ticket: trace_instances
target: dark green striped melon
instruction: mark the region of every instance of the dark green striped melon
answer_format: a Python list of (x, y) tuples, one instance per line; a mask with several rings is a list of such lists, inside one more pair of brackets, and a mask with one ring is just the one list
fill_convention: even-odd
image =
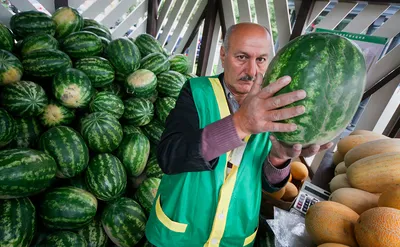
[[(124, 84), (129, 74), (127, 75), (122, 73), (117, 70), (115, 72), (115, 82), (122, 84)], [(127, 91), (126, 89), (123, 90)]]
[(188, 74), (184, 74), (184, 75), (186, 79), (186, 80), (190, 80), (190, 79), (198, 77), (197, 76), (197, 75), (190, 73), (186, 73)]
[(84, 23), (83, 27), (94, 26), (100, 27), (101, 25), (100, 23), (93, 19), (89, 18), (85, 18), (83, 19)]
[(122, 127), (118, 120), (112, 115), (108, 113), (102, 112), (94, 112), (85, 117), (81, 121), (81, 127), (80, 131), (85, 140), (89, 147), (92, 151), (100, 153), (111, 152), (115, 150), (119, 145), (122, 141), (123, 135)]
[(163, 54), (159, 52), (157, 52), (149, 54), (141, 59), (141, 64), (140, 68), (148, 70), (152, 71), (155, 75), (161, 74), (160, 73), (168, 71), (170, 68), (170, 63), (167, 57)]
[(106, 49), (110, 42), (111, 41), (103, 37), (99, 37), (102, 43), (103, 49), (103, 54), (102, 52), (101, 56), (105, 56), (104, 53)]
[(164, 72), (158, 75), (157, 78), (157, 89), (159, 93), (165, 96), (170, 97), (177, 98), (186, 80), (186, 79), (181, 73), (174, 71), (169, 70), (171, 71)]
[(150, 102), (154, 104), (158, 98), (158, 91), (156, 90), (154, 90), (153, 94), (147, 97), (143, 97), (146, 99), (150, 100)]
[(112, 40), (111, 33), (106, 29), (96, 26), (88, 26), (81, 29), (84, 31), (92, 32), (93, 33), (100, 37), (102, 37), (110, 41)]
[(66, 37), (61, 44), (61, 49), (65, 52), (72, 58), (83, 58), (91, 56), (96, 56), (101, 54), (103, 50), (103, 46), (102, 42), (98, 36), (91, 32), (85, 31), (79, 31), (71, 34)]
[(125, 136), (124, 136), (123, 140), (118, 148), (116, 153), (117, 157), (121, 160), (125, 167), (127, 172), (128, 176), (139, 176), (143, 171), (146, 165), (149, 156), (150, 148), (150, 143), (148, 139), (145, 135), (141, 134), (130, 134)]
[(81, 236), (74, 232), (68, 231), (58, 231), (48, 235), (45, 239), (38, 244), (38, 247), (48, 247), (52, 246), (61, 247), (87, 247), (87, 243), (85, 239)]
[(142, 98), (130, 98), (124, 101), (125, 109), (123, 116), (123, 119), (125, 119), (127, 123), (131, 124), (135, 126), (143, 126), (147, 124), (153, 119), (154, 115), (154, 106), (149, 100)]
[(17, 82), (21, 79), (23, 72), (23, 67), (19, 59), (10, 52), (9, 52), (5, 50), (0, 50), (0, 86), (2, 86), (10, 84)]
[(44, 225), (50, 228), (57, 229), (77, 229), (83, 227), (92, 221), (97, 211), (97, 199), (90, 193), (84, 190), (70, 186), (66, 186), (64, 187), (59, 187), (51, 190), (45, 193), (43, 198), (41, 201), (39, 211), (39, 215)]
[(186, 74), (189, 69), (189, 62), (186, 55), (182, 54), (177, 54), (169, 58), (170, 66), (170, 70), (176, 71), (182, 74)]
[(165, 128), (163, 124), (157, 119), (153, 119), (150, 123), (142, 127), (142, 129), (143, 133), (147, 136), (152, 143), (157, 144), (158, 144), (161, 138), (163, 132)]
[(122, 100), (117, 96), (113, 94), (110, 92), (98, 92), (93, 98), (89, 105), (89, 108), (91, 112), (106, 112), (111, 114), (118, 119), (121, 118), (124, 112), (124, 104)]
[(110, 84), (114, 81), (115, 75), (115, 71), (110, 62), (106, 59), (101, 57), (97, 57), (93, 56), (94, 57), (89, 57), (78, 60), (75, 64), (75, 68), (84, 72), (89, 78), (91, 82), (93, 87), (102, 87), (106, 86)]
[(158, 178), (162, 178), (163, 174), (164, 174), (159, 165), (157, 160), (157, 156), (154, 154), (150, 153), (150, 155), (148, 161), (146, 165), (145, 172), (147, 177), (149, 178), (154, 177)]
[(83, 238), (85, 239), (87, 243), (87, 247), (106, 247), (109, 241), (108, 242), (108, 237), (103, 228), (99, 217), (95, 217), (95, 219), (87, 225), (84, 227), (78, 230), (78, 234)]
[(15, 198), (30, 196), (38, 193), (50, 186), (52, 180), (55, 178), (57, 166), (55, 160), (44, 152), (31, 149), (21, 148), (23, 149), (7, 149), (0, 152), (0, 199)]
[(144, 69), (138, 69), (127, 77), (125, 81), (125, 87), (128, 93), (132, 94), (137, 97), (147, 97), (151, 96), (156, 89), (157, 87), (157, 79), (156, 75), (152, 72), (148, 70)]
[(14, 48), (14, 40), (13, 36), (11, 32), (5, 25), (0, 23), (0, 49), (2, 49), (7, 51), (12, 52)]
[(278, 140), (290, 145), (299, 143), (305, 146), (315, 143), (322, 144), (332, 140), (348, 125), (357, 110), (365, 88), (366, 76), (365, 60), (361, 51), (356, 45), (346, 38), (337, 35), (326, 33), (311, 33), (297, 38), (289, 43), (278, 52), (269, 65), (264, 81), (263, 87), (286, 75), (291, 76), (292, 80), (290, 84), (278, 92), (278, 95), (301, 89), (306, 91), (307, 97), (288, 106), (304, 106), (306, 111), (303, 115), (281, 122), (288, 123), (293, 123), (297, 125), (297, 129), (293, 132), (279, 133), (274, 133)]
[(37, 77), (51, 77), (53, 76), (62, 70), (72, 67), (72, 62), (68, 55), (63, 52), (58, 50), (46, 49), (42, 49), (40, 50), (36, 50), (29, 53), (24, 56), (22, 63), (24, 70), (26, 74)]
[(5, 86), (1, 95), (3, 105), (6, 110), (12, 114), (16, 116), (26, 117), (33, 116), (38, 116), (43, 112), (45, 107), (48, 103), (48, 99), (43, 88), (39, 85), (33, 82), (29, 81), (19, 81), (19, 82)]
[(160, 185), (161, 179), (153, 177), (144, 180), (140, 185), (136, 193), (136, 197), (138, 201), (145, 211), (147, 215), (148, 214), (149, 214), (155, 198), (156, 197), (159, 185)]
[(27, 117), (29, 118), (16, 118), (15, 120), (16, 122), (17, 132), (16, 136), (8, 146), (10, 148), (35, 148), (40, 135), (42, 132), (42, 127), (40, 123), (37, 118), (31, 117)]
[(57, 50), (59, 45), (58, 41), (52, 36), (48, 34), (42, 33), (43, 34), (32, 35), (24, 39), (21, 44), (21, 55), (23, 56), (35, 50), (48, 49), (52, 49)]
[(43, 112), (41, 116), (40, 115), (41, 124), (46, 127), (48, 128), (56, 126), (64, 125), (68, 125), (72, 123), (72, 122), (75, 118), (75, 113), (73, 109), (68, 108), (53, 100), (50, 100), (49, 104), (45, 107)]
[(118, 199), (104, 209), (101, 219), (102, 224), (105, 231), (108, 236), (112, 241), (114, 243), (121, 247), (129, 247), (134, 246), (141, 240), (144, 235), (146, 222), (147, 220), (144, 211), (138, 203), (132, 199), (124, 197)]
[(176, 101), (176, 99), (171, 97), (164, 97), (162, 98), (158, 98), (156, 102), (155, 101), (155, 106), (156, 110), (155, 111), (157, 115), (159, 120), (163, 123), (165, 123), (168, 116), (171, 110), (175, 107)]
[(18, 39), (22, 39), (28, 36), (35, 34), (41, 33), (45, 33), (49, 34), (53, 36), (56, 30), (56, 23), (46, 13), (37, 11), (22, 11), (12, 16), (10, 20), (10, 27), (13, 32), (17, 37)]
[(86, 183), (91, 193), (95, 196), (100, 200), (104, 201), (108, 201), (113, 200), (121, 196), (125, 191), (127, 183), (127, 174), (123, 165), (119, 159), (111, 154), (105, 153), (103, 154), (98, 154), (91, 158), (89, 165), (86, 172)]
[(152, 35), (144, 33), (137, 36), (135, 40), (135, 44), (138, 48), (142, 56), (143, 57), (144, 57), (152, 53), (158, 52), (167, 55), (165, 51), (161, 45)]
[(124, 88), (118, 83), (113, 82), (113, 83), (110, 84), (106, 86), (99, 89), (101, 91), (110, 92), (119, 97), (122, 99), (126, 97), (127, 94), (126, 93), (124, 90)]
[(85, 178), (85, 172), (81, 172), (83, 173), (76, 175), (78, 176), (73, 177), (68, 180), (68, 185), (79, 188), (84, 190), (89, 191), (89, 189), (86, 183)]
[(5, 146), (13, 140), (17, 135), (18, 125), (16, 121), (14, 119), (5, 109), (1, 108), (0, 109), (0, 148)]
[(79, 174), (86, 169), (89, 162), (89, 151), (87, 146), (85, 142), (78, 132), (71, 128), (66, 126), (58, 126), (52, 128), (48, 130), (40, 137), (39, 144), (39, 148), (51, 156), (56, 160), (58, 166), (57, 173), (57, 177), (64, 178), (70, 178), (75, 176)]
[(141, 57), (140, 52), (136, 46), (133, 42), (126, 38), (119, 38), (111, 41), (108, 45), (105, 51), (105, 55), (117, 71), (126, 76), (132, 73), (139, 68), (140, 64)]
[(33, 239), (36, 229), (36, 211), (34, 206), (28, 197), (23, 198), (11, 199), (4, 200), (0, 200), (0, 246), (15, 246), (28, 247)]
[(66, 37), (74, 32), (80, 31), (83, 27), (83, 19), (82, 17), (76, 9), (69, 7), (60, 7), (53, 13), (52, 18), (56, 24), (55, 37), (60, 40)]
[(134, 133), (143, 134), (143, 133), (140, 128), (141, 127), (137, 127), (133, 125), (124, 125), (123, 128), (123, 132), (124, 136), (127, 135)]
[(55, 75), (52, 85), (53, 93), (56, 99), (63, 105), (69, 108), (81, 108), (86, 107), (89, 103), (94, 93), (94, 90), (91, 83), (89, 78), (85, 73), (79, 70), (73, 68), (69, 68), (62, 71)]

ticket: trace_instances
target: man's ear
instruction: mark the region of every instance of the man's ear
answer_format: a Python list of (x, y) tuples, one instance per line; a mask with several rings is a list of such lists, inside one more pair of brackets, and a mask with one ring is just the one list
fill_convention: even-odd
[(222, 66), (224, 69), (224, 64), (226, 56), (226, 54), (224, 46), (222, 45), (220, 49), (220, 57)]

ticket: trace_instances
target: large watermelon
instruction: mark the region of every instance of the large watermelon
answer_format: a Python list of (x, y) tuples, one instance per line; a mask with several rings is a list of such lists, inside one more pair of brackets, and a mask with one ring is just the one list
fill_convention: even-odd
[(11, 32), (5, 25), (0, 23), (0, 49), (2, 49), (10, 52), (13, 51), (14, 45), (14, 40), (13, 36)]
[(27, 81), (19, 81), (19, 82), (5, 86), (1, 95), (2, 101), (3, 106), (12, 114), (16, 116), (27, 117), (32, 116), (36, 116), (40, 115), (43, 111), (48, 102), (48, 99), (43, 88), (39, 85), (33, 82)]
[(287, 144), (299, 143), (305, 146), (315, 143), (322, 144), (332, 140), (349, 124), (357, 109), (364, 91), (366, 78), (366, 67), (364, 58), (360, 49), (348, 39), (337, 35), (326, 33), (312, 33), (301, 36), (290, 42), (278, 52), (269, 65), (263, 84), (264, 87), (283, 76), (291, 76), (292, 80), (290, 84), (278, 92), (278, 95), (301, 89), (307, 91), (307, 97), (288, 106), (304, 106), (306, 111), (303, 115), (287, 120), (281, 121), (285, 123), (293, 123), (297, 125), (297, 129), (293, 132), (279, 133), (274, 133), (277, 139)]
[(13, 140), (8, 146), (8, 147), (13, 148), (35, 148), (37, 143), (37, 141), (42, 131), (42, 127), (40, 123), (37, 118), (31, 117), (27, 117), (29, 118), (17, 118), (15, 119), (17, 128), (17, 132), (16, 136)]
[(105, 50), (105, 54), (108, 59), (117, 71), (126, 76), (132, 73), (139, 68), (140, 64), (141, 57), (140, 52), (136, 46), (133, 42), (126, 38), (118, 38), (110, 42)]
[(124, 166), (118, 158), (111, 154), (103, 153), (105, 154), (98, 154), (91, 158), (88, 168), (86, 172), (86, 182), (89, 189), (99, 200), (108, 201), (115, 199), (121, 196), (125, 191), (127, 183), (127, 175)]
[(141, 127), (137, 127), (133, 125), (125, 125), (124, 124), (123, 129), (124, 136), (127, 135), (134, 133), (136, 133), (143, 134), (143, 133), (140, 128)]
[(139, 204), (131, 198), (121, 197), (105, 208), (102, 214), (101, 221), (106, 233), (111, 240), (116, 244), (121, 247), (130, 247), (136, 245), (144, 235), (145, 227), (147, 220), (143, 210)]
[(114, 81), (115, 75), (115, 71), (110, 62), (104, 58), (98, 57), (92, 56), (94, 57), (89, 57), (78, 60), (75, 64), (75, 68), (84, 72), (89, 78), (91, 82), (93, 87), (102, 87), (106, 86), (110, 84)]
[(100, 91), (104, 91), (114, 93), (112, 94), (116, 95), (122, 99), (126, 97), (127, 93), (123, 90), (125, 89), (118, 83), (114, 82), (112, 83), (107, 85), (107, 86), (100, 88), (99, 89)]
[(147, 137), (143, 134), (130, 134), (125, 136), (124, 136), (123, 140), (118, 148), (116, 153), (118, 158), (121, 160), (124, 165), (129, 176), (139, 176), (143, 171), (146, 165), (149, 156), (150, 150), (150, 143)]
[(43, 199), (40, 204), (39, 214), (45, 226), (55, 229), (78, 229), (88, 224), (93, 220), (97, 210), (97, 199), (90, 193), (84, 190), (75, 187), (67, 186), (65, 187), (59, 187), (51, 190), (45, 193)]
[(51, 156), (56, 160), (58, 167), (57, 176), (63, 178), (70, 178), (75, 176), (85, 170), (89, 162), (89, 151), (87, 146), (80, 134), (73, 129), (69, 127), (65, 126), (57, 126), (59, 127), (54, 127), (46, 131), (40, 138), (39, 144), (39, 148)]
[(11, 53), (7, 51), (3, 50), (0, 50), (0, 86), (10, 84), (17, 82), (21, 79), (23, 72), (23, 67), (21, 63), (18, 58)]
[(101, 54), (103, 50), (103, 46), (102, 42), (98, 36), (91, 32), (85, 31), (79, 31), (71, 34), (66, 37), (61, 44), (61, 49), (65, 52), (72, 58), (83, 58), (92, 56), (96, 56)]
[(45, 153), (40, 151), (25, 148), (23, 149), (7, 149), (0, 152), (0, 199), (15, 198), (29, 196), (36, 194), (49, 187), (56, 174), (57, 165), (53, 158)]
[(59, 72), (53, 79), (53, 83), (52, 85), (54, 97), (62, 104), (67, 107), (72, 108), (81, 108), (85, 107), (89, 104), (90, 100), (94, 93), (94, 90), (89, 79), (86, 74), (79, 70), (73, 68), (69, 68)]
[(75, 113), (73, 109), (68, 108), (62, 105), (54, 100), (50, 100), (49, 104), (44, 108), (44, 112), (43, 113), (40, 117), (42, 125), (46, 127), (52, 127), (62, 125), (67, 125), (71, 124), (75, 117)]
[(144, 57), (152, 53), (158, 52), (163, 54), (167, 56), (166, 52), (165, 51), (161, 45), (152, 35), (144, 33), (137, 36), (135, 40), (135, 44), (138, 48), (142, 56), (143, 57)]
[(82, 17), (76, 9), (69, 7), (60, 7), (53, 13), (52, 18), (56, 24), (55, 37), (58, 39), (62, 39), (74, 32), (80, 31), (83, 27), (83, 19)]
[(22, 39), (33, 34), (44, 33), (51, 34), (49, 35), (54, 35), (56, 30), (56, 25), (54, 21), (46, 13), (37, 11), (22, 11), (12, 16), (10, 20), (10, 26), (13, 32), (17, 37), (18, 39)]
[(146, 99), (140, 98), (130, 98), (124, 101), (125, 109), (123, 116), (127, 123), (137, 126), (143, 126), (147, 124), (153, 119), (154, 115), (154, 106), (151, 102), (151, 101)]
[(22, 56), (23, 56), (35, 50), (48, 49), (52, 49), (57, 50), (59, 45), (57, 40), (52, 36), (48, 34), (44, 33), (40, 34), (34, 35), (29, 36), (22, 41), (21, 46), (21, 52)]
[(4, 109), (0, 108), (0, 148), (7, 145), (9, 143), (17, 136), (17, 123), (11, 115)]
[(48, 247), (52, 246), (63, 247), (87, 247), (87, 243), (83, 236), (81, 236), (74, 232), (68, 231), (58, 231), (48, 235), (45, 239), (38, 244), (38, 247)]
[(106, 112), (111, 114), (118, 119), (121, 118), (124, 112), (124, 104), (122, 100), (117, 96), (113, 94), (110, 92), (98, 92), (93, 98), (89, 105), (89, 108), (91, 112)]
[(156, 75), (157, 75), (170, 69), (170, 63), (167, 57), (163, 54), (159, 52), (155, 52), (155, 53), (148, 54), (148, 55), (142, 58), (140, 64), (141, 64), (140, 68), (142, 69), (146, 69), (151, 71)]
[(36, 50), (31, 52), (27, 54), (23, 57), (22, 62), (23, 67), (26, 74), (38, 77), (52, 77), (60, 71), (64, 69), (72, 67), (72, 62), (68, 55), (61, 51), (52, 49), (42, 49), (40, 50)]
[(34, 206), (28, 197), (24, 197), (26, 198), (21, 198), (4, 200), (0, 200), (0, 246), (18, 246), (25, 247), (29, 247), (35, 233), (36, 225), (36, 211)]
[(128, 93), (132, 94), (137, 97), (147, 97), (151, 96), (156, 89), (157, 85), (157, 79), (156, 75), (152, 72), (148, 70), (144, 69), (139, 69), (134, 72), (127, 77), (125, 81), (125, 87)]
[(178, 98), (180, 92), (186, 80), (186, 78), (180, 73), (175, 71), (169, 70), (171, 71), (164, 72), (158, 75), (157, 78), (157, 89), (159, 93), (165, 96), (169, 97)]
[(122, 140), (123, 136), (122, 126), (116, 118), (112, 115), (108, 113), (102, 112), (94, 112), (85, 117), (81, 121), (81, 127), (80, 131), (85, 140), (92, 151), (102, 153), (115, 151), (114, 150), (118, 147)]
[(150, 153), (148, 161), (146, 165), (145, 172), (147, 178), (155, 177), (158, 178), (162, 178), (163, 174), (164, 174), (159, 165), (157, 160), (157, 156), (154, 154)]
[(149, 138), (150, 142), (155, 143), (153, 144), (158, 144), (161, 138), (163, 132), (165, 128), (164, 126), (158, 119), (154, 118), (150, 123), (142, 127), (143, 133)]
[(161, 179), (155, 177), (151, 177), (144, 180), (140, 185), (136, 193), (136, 197), (141, 206), (143, 207), (147, 215), (148, 214), (149, 214), (155, 198), (156, 197), (159, 185), (160, 185)]
[(108, 237), (103, 228), (100, 220), (96, 216), (94, 220), (84, 227), (78, 230), (78, 234), (83, 238), (85, 239), (87, 243), (87, 247), (106, 247), (109, 241), (108, 242)]
[(170, 70), (176, 71), (182, 74), (186, 74), (189, 69), (189, 62), (186, 55), (182, 54), (177, 54), (169, 58), (170, 66)]
[[(84, 18), (84, 28), (91, 27), (93, 26), (98, 27), (102, 29), (106, 32), (111, 35), (111, 33), (109, 29), (104, 25), (100, 23), (93, 19), (88, 18)], [(111, 40), (110, 38), (109, 40)]]
[(107, 29), (97, 26), (87, 26), (82, 29), (82, 31), (86, 31), (91, 32), (95, 34), (100, 37), (102, 37), (110, 41), (112, 40), (111, 33)]
[(165, 123), (168, 116), (171, 110), (175, 107), (176, 101), (176, 99), (171, 97), (164, 97), (162, 98), (158, 98), (156, 102), (155, 103), (156, 113), (158, 117), (159, 120), (163, 123)]

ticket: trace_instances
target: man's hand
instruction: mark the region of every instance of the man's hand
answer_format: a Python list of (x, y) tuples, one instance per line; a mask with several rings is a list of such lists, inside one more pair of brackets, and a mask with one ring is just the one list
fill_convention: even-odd
[(263, 132), (288, 132), (296, 130), (296, 124), (282, 123), (277, 121), (293, 118), (306, 112), (304, 106), (299, 106), (287, 108), (281, 108), (292, 103), (305, 98), (307, 93), (303, 90), (300, 90), (276, 96), (273, 95), (290, 83), (291, 78), (287, 76), (281, 78), (262, 89), (261, 88), (263, 77), (261, 73), (258, 73), (251, 90), (237, 112), (233, 116), (233, 121), (239, 137), (242, 139), (251, 134), (255, 134)]
[(312, 156), (316, 154), (321, 151), (328, 149), (334, 144), (331, 142), (321, 145), (313, 144), (308, 147), (303, 149), (301, 144), (295, 144), (292, 146), (288, 146), (278, 141), (274, 136), (270, 135), (270, 139), (272, 143), (272, 147), (269, 156), (270, 161), (273, 166), (278, 167), (284, 164), (287, 160), (295, 158), (299, 156), (308, 157)]

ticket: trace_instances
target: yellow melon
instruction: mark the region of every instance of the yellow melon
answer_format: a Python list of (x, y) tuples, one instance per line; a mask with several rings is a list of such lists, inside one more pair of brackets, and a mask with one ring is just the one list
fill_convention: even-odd
[(337, 147), (338, 151), (344, 156), (353, 148), (363, 143), (364, 143), (380, 139), (389, 139), (389, 138), (383, 135), (370, 135), (366, 136), (362, 135), (350, 135), (343, 138), (338, 142)]
[(295, 161), (290, 164), (290, 172), (295, 180), (302, 181), (306, 179), (308, 177), (309, 173), (307, 168), (306, 165), (301, 162), (297, 161)]
[(299, 193), (297, 188), (293, 183), (289, 182), (285, 185), (285, 192), (283, 196), (282, 195), (282, 200), (287, 201), (293, 201)]
[(345, 174), (339, 174), (333, 178), (329, 184), (330, 190), (332, 192), (333, 192), (341, 188), (350, 188), (352, 187), (348, 181), (347, 175)]
[(274, 198), (279, 200), (279, 199), (283, 198), (282, 197), (285, 193), (285, 187), (281, 188), (281, 189), (277, 191), (272, 193), (264, 191), (262, 192)]
[(394, 208), (400, 210), (400, 185), (394, 185), (396, 186), (391, 186), (383, 192), (379, 198), (378, 205), (378, 206), (383, 207), (389, 207)]
[(351, 133), (349, 134), (352, 135), (380, 135), (382, 134), (378, 133), (368, 130), (355, 130)]
[(334, 243), (324, 243), (326, 244), (318, 245), (318, 247), (350, 247), (347, 245), (340, 244)]
[(345, 174), (347, 169), (346, 164), (345, 166), (345, 162), (342, 162), (338, 164), (335, 168), (334, 175), (336, 176), (340, 174)]
[(360, 214), (367, 210), (378, 206), (378, 202), (379, 196), (365, 191), (353, 188), (342, 188), (333, 192), (330, 196), (329, 200), (337, 202), (349, 207), (359, 214)]
[(336, 150), (333, 154), (332, 160), (333, 158), (333, 164), (336, 166), (340, 163), (344, 161), (344, 156), (340, 153), (337, 151)]

